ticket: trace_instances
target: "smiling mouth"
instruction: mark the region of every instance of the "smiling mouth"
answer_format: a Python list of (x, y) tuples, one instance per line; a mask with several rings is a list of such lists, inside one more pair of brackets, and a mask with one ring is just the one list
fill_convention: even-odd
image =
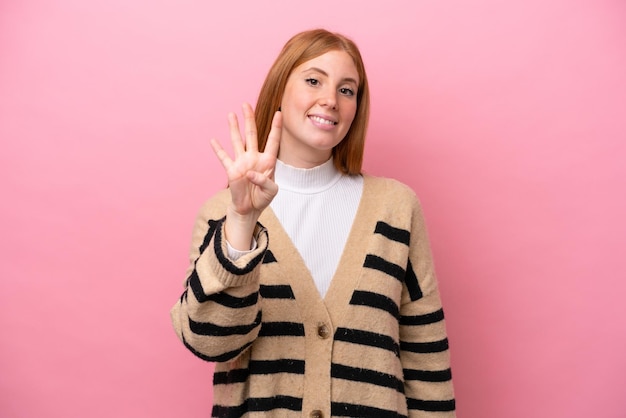
[(337, 125), (337, 122), (330, 120), (317, 116), (309, 116), (311, 119), (318, 123), (322, 124), (331, 125), (329, 126)]

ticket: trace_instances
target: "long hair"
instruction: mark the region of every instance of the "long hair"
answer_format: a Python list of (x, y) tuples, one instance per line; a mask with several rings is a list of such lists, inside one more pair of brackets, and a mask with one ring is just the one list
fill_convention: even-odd
[(364, 146), (369, 117), (369, 89), (366, 73), (361, 55), (355, 43), (345, 36), (322, 29), (316, 29), (299, 33), (292, 37), (285, 45), (272, 66), (259, 93), (255, 111), (259, 145), (259, 151), (264, 149), (274, 113), (278, 110), (284, 93), (288, 77), (295, 68), (305, 62), (331, 51), (337, 50), (344, 51), (352, 57), (359, 76), (359, 83), (357, 95), (357, 108), (355, 117), (345, 137), (332, 151), (335, 166), (342, 172), (348, 174), (361, 174)]

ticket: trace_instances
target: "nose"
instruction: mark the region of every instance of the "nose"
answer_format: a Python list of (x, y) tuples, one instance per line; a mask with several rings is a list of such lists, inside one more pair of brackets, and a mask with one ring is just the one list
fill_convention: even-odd
[(336, 111), (337, 107), (337, 91), (333, 88), (324, 89), (319, 101), (320, 105), (327, 107)]

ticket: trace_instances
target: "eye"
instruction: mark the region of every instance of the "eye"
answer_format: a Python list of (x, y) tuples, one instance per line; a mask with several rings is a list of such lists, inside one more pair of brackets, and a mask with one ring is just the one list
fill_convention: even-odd
[(308, 82), (306, 83), (312, 86), (316, 86), (319, 85), (319, 81), (316, 79), (312, 78), (308, 78), (304, 81)]
[(344, 88), (340, 88), (339, 91), (342, 95), (350, 96), (354, 96), (354, 90), (353, 90), (349, 88), (343, 87)]

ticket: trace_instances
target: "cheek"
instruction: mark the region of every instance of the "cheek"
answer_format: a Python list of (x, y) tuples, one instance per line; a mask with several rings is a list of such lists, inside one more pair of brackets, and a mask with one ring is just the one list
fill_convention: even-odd
[(307, 110), (310, 104), (306, 95), (302, 94), (291, 94), (283, 97), (282, 105), (282, 109), (295, 113), (300, 112)]
[(357, 108), (356, 103), (350, 103), (349, 105), (345, 106), (343, 110), (344, 110), (343, 119), (350, 122), (350, 126), (352, 123), (356, 115)]

